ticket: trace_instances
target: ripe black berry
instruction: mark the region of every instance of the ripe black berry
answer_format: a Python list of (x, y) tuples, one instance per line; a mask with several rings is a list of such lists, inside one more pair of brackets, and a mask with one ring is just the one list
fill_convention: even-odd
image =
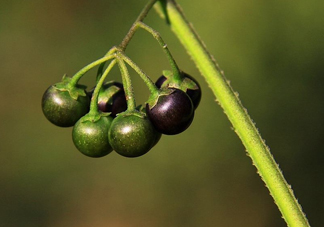
[[(103, 112), (110, 112), (112, 117), (114, 117), (119, 113), (124, 112), (127, 108), (127, 104), (124, 90), (122, 84), (118, 82), (115, 81), (105, 82), (100, 90), (98, 98), (98, 109)], [(91, 97), (94, 89), (93, 89), (87, 94)]]
[[(182, 76), (183, 77), (181, 82), (174, 87), (182, 90), (187, 93), (187, 94), (191, 99), (195, 110), (197, 108), (200, 102), (202, 93), (201, 92), (201, 88), (197, 80), (188, 74), (184, 72), (181, 72)], [(172, 75), (169, 76), (161, 75), (155, 83), (155, 85), (159, 88), (163, 88), (172, 87), (174, 86), (174, 82), (172, 76)]]
[(165, 89), (165, 91), (169, 91), (165, 94), (162, 93), (156, 97), (155, 105), (146, 104), (146, 111), (149, 118), (156, 129), (163, 134), (172, 135), (180, 133), (187, 129), (190, 125), (194, 117), (194, 108), (191, 100), (187, 94), (181, 90), (177, 89)]

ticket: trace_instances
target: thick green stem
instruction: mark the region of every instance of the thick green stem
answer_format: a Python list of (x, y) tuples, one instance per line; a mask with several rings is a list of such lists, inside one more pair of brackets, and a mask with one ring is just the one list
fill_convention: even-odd
[(297, 201), (290, 186), (289, 186), (264, 141), (261, 137), (252, 120), (238, 98), (215, 61), (206, 49), (203, 43), (174, 0), (160, 0), (160, 4), (155, 7), (162, 17), (166, 19), (171, 28), (187, 51), (206, 80), (224, 111), (232, 124), (239, 137), (242, 141), (258, 172), (268, 188), (274, 200), (282, 214), (289, 227), (304, 227), (309, 226), (308, 221), (302, 211), (301, 207)]

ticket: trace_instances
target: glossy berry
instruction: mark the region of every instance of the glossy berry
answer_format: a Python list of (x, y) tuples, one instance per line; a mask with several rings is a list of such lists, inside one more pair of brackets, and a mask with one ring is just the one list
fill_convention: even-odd
[(108, 154), (113, 150), (108, 140), (107, 135), (113, 118), (109, 116), (97, 116), (97, 119), (86, 115), (79, 120), (75, 125), (72, 132), (72, 137), (74, 144), (79, 151), (85, 155), (91, 157), (102, 157)]
[(191, 100), (187, 94), (181, 90), (177, 89), (167, 89), (170, 90), (169, 94), (161, 94), (157, 97), (156, 104), (152, 107), (148, 104), (146, 104), (146, 111), (149, 118), (156, 129), (163, 134), (172, 135), (180, 133), (187, 129), (190, 125), (194, 117), (194, 108)]
[(51, 85), (45, 92), (42, 98), (42, 109), (44, 114), (49, 121), (58, 126), (63, 127), (68, 127), (72, 126), (83, 116), (89, 111), (90, 101), (89, 97), (85, 95), (78, 95), (76, 99), (71, 97), (69, 91), (65, 90), (61, 90), (56, 87), (56, 85)]
[[(202, 94), (200, 85), (199, 84), (197, 80), (188, 74), (182, 71), (183, 81), (186, 80), (186, 82), (192, 83), (196, 85), (196, 89), (190, 88), (189, 89), (186, 85), (186, 83), (183, 83), (179, 84), (179, 89), (180, 89), (186, 92), (191, 99), (195, 110), (197, 108), (200, 102)], [(170, 78), (169, 80), (166, 76), (163, 75), (158, 78), (158, 79), (155, 83), (155, 84), (158, 88), (169, 87)]]
[(157, 132), (146, 115), (142, 113), (137, 111), (131, 112), (125, 112), (118, 115), (113, 121), (109, 130), (108, 136), (110, 144), (117, 153), (123, 156), (128, 157), (137, 157), (145, 154), (157, 143), (161, 136), (160, 132)]
[[(119, 113), (124, 112), (127, 108), (127, 104), (124, 90), (122, 84), (118, 82), (114, 81), (111, 81), (104, 84), (103, 85), (99, 93), (98, 100), (98, 109), (103, 112), (110, 112), (112, 117), (114, 117)], [(93, 89), (87, 94), (91, 97), (94, 89)]]

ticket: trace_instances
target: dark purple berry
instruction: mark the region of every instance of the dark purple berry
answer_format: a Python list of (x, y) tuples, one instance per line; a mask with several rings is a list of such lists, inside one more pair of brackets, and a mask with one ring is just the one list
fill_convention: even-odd
[(194, 117), (194, 108), (191, 100), (187, 94), (181, 90), (177, 89), (171, 89), (171, 93), (167, 94), (160, 94), (157, 98), (156, 104), (152, 107), (148, 104), (146, 104), (146, 111), (149, 118), (156, 129), (163, 134), (172, 135), (180, 133), (187, 129), (190, 125)]
[[(180, 89), (187, 93), (187, 94), (191, 99), (195, 110), (197, 108), (200, 102), (201, 98), (201, 88), (197, 80), (188, 74), (184, 72), (182, 72), (182, 76), (183, 76), (182, 82), (179, 83), (179, 89)], [(158, 79), (155, 83), (155, 84), (158, 88), (169, 87), (169, 84), (171, 80), (172, 82), (172, 78), (167, 78), (167, 77), (163, 75), (158, 78)], [(188, 83), (194, 84), (195, 86), (195, 88), (190, 88), (188, 87)]]
[(186, 92), (191, 99), (193, 103), (195, 109), (197, 108), (200, 102), (202, 93), (201, 90), (201, 88), (199, 84), (196, 79), (189, 75), (190, 74), (183, 73), (186, 79), (187, 78), (191, 80), (197, 85), (197, 89), (193, 89), (187, 88), (187, 90)]
[[(161, 89), (159, 88), (166, 87), (162, 85), (165, 83), (163, 82), (167, 81), (167, 77), (166, 77), (163, 75), (159, 77), (155, 83), (155, 84), (157, 87), (157, 88)], [(165, 85), (167, 86), (169, 85)]]
[[(98, 100), (98, 109), (103, 112), (110, 112), (112, 117), (114, 117), (119, 113), (124, 112), (127, 108), (127, 104), (124, 90), (122, 84), (118, 82), (112, 81), (105, 83), (102, 87), (99, 93)], [(94, 89), (93, 89), (88, 93), (91, 98)]]

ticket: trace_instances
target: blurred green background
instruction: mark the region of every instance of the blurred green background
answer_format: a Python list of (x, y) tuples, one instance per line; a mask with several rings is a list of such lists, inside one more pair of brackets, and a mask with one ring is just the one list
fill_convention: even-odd
[[(76, 226), (80, 227), (95, 226), (131, 227), (136, 226), (218, 226), (227, 227), (238, 226), (261, 227), (286, 226), (251, 161), (207, 85), (175, 37), (163, 21), (152, 10), (145, 22), (160, 32), (167, 43), (181, 69), (196, 77), (203, 89), (203, 98), (190, 128), (180, 135), (163, 137), (156, 147), (144, 156), (136, 159), (124, 158), (114, 153), (100, 159), (87, 158), (77, 151), (71, 139), (71, 129), (58, 128), (47, 121), (43, 115), (40, 106), (42, 94), (48, 86), (59, 81), (66, 72), (70, 77), (84, 66), (104, 55), (109, 48), (119, 44), (147, 0), (98, 0), (90, 1), (60, 0), (50, 1), (46, 0), (16, 1), (2, 0), (0, 11), (0, 55), (1, 95), (0, 160), (0, 226), (44, 226), (55, 227)], [(321, 226), (324, 209), (323, 159), (324, 73), (324, 5), (322, 0), (270, 1), (247, 0), (219, 1), (206, 0), (192, 1), (178, 0), (184, 11), (240, 96), (279, 164), (313, 226)], [(155, 80), (159, 77), (163, 69), (171, 69), (157, 42), (148, 34), (139, 30), (125, 52)], [(146, 102), (148, 91), (140, 79), (132, 72), (137, 103)], [(96, 69), (80, 81), (90, 87), (94, 85)], [(109, 79), (121, 80), (116, 67)]]

